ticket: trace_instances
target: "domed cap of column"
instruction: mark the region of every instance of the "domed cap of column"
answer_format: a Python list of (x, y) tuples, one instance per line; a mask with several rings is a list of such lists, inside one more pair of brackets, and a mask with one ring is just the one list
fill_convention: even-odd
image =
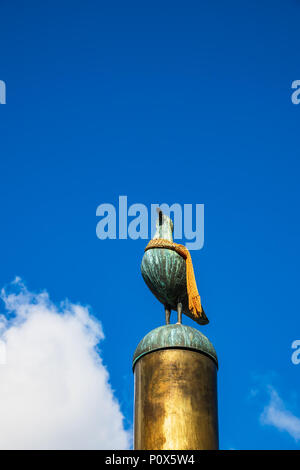
[(180, 324), (171, 324), (169, 325), (165, 325), (157, 328), (148, 333), (139, 343), (135, 351), (133, 359), (133, 369), (134, 369), (136, 362), (145, 355), (157, 350), (179, 348), (197, 351), (206, 355), (214, 361), (218, 368), (218, 361), (216, 352), (212, 344), (205, 335), (203, 335), (200, 331), (188, 326)]

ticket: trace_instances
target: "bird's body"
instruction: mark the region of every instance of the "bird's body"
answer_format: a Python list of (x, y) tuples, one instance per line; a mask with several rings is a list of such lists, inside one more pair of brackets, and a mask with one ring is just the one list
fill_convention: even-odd
[[(144, 254), (141, 265), (141, 269), (142, 275), (148, 287), (158, 300), (165, 306), (167, 323), (170, 317), (171, 310), (178, 310), (179, 320), (181, 323), (181, 313), (185, 314), (200, 324), (207, 324), (208, 320), (203, 310), (201, 316), (197, 316), (189, 308), (189, 301), (187, 289), (186, 272), (186, 262), (184, 258), (174, 250), (167, 248), (149, 248)], [(173, 242), (173, 224), (170, 218), (160, 212), (156, 232), (152, 240), (164, 239)]]

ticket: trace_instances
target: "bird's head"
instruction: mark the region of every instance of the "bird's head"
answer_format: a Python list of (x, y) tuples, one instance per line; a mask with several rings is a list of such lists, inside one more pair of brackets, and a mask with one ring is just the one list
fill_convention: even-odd
[(155, 234), (153, 238), (156, 239), (161, 238), (173, 241), (173, 223), (171, 219), (158, 208), (157, 207), (158, 218), (156, 222), (156, 230)]

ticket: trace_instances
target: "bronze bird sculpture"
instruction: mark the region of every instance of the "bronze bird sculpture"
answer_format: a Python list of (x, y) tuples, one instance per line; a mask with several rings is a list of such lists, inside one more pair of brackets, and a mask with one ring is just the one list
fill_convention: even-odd
[(190, 255), (187, 249), (183, 245), (179, 245), (173, 242), (173, 221), (159, 210), (158, 211), (159, 216), (156, 225), (156, 231), (154, 236), (146, 248), (141, 265), (141, 270), (143, 278), (151, 291), (160, 302), (164, 305), (165, 311), (166, 324), (170, 323), (171, 310), (177, 311), (178, 319), (177, 323), (182, 324), (182, 313), (188, 316), (199, 324), (203, 325), (209, 322), (202, 307), (196, 284)]

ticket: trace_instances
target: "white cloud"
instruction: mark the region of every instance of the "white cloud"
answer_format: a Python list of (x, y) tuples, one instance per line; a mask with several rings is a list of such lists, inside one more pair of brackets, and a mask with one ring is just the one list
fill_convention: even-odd
[(289, 435), (295, 439), (296, 442), (300, 440), (300, 419), (288, 410), (286, 408), (283, 401), (279, 396), (276, 390), (270, 387), (270, 400), (268, 404), (264, 409), (260, 417), (261, 423), (265, 425), (269, 425), (273, 426), (279, 430), (288, 432)]
[(96, 349), (97, 345), (104, 337), (101, 324), (92, 317), (87, 307), (64, 302), (58, 307), (51, 302), (47, 293), (33, 294), (26, 289), (18, 277), (11, 286), (14, 292), (10, 293), (2, 289), (1, 296), (6, 308), (6, 315), (0, 315), (0, 339), (6, 343), (6, 365), (0, 365), (0, 448), (5, 449), (124, 449), (129, 447), (129, 433), (124, 430), (122, 413), (109, 384), (109, 375)]

